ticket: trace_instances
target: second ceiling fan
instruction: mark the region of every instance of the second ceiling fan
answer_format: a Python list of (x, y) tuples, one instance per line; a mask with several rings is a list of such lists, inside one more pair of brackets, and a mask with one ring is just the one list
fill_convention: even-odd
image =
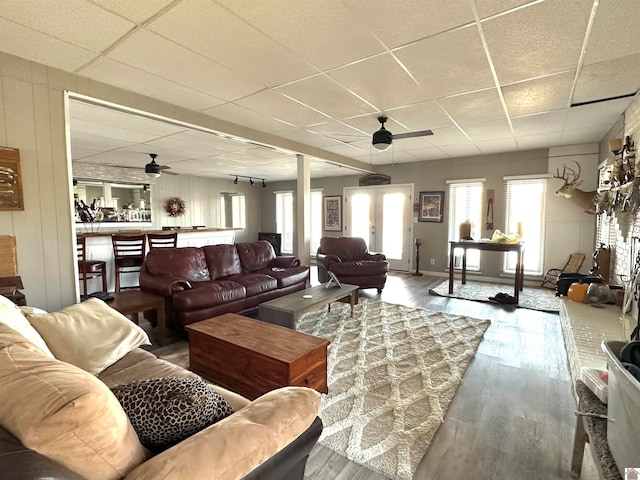
[(388, 130), (386, 129), (384, 125), (387, 120), (387, 116), (381, 116), (377, 118), (381, 125), (380, 129), (373, 134), (372, 143), (375, 148), (380, 151), (385, 151), (390, 147), (394, 140), (433, 135), (432, 130), (425, 130), (405, 133), (397, 134), (393, 134)]

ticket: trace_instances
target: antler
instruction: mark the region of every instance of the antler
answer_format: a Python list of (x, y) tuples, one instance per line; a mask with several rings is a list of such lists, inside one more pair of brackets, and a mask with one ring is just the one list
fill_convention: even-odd
[[(576, 184), (580, 178), (581, 172), (581, 168), (580, 164), (576, 160), (576, 164), (578, 168), (578, 172), (576, 174), (575, 170), (564, 165), (562, 176), (559, 172), (559, 169), (557, 169), (557, 175), (552, 177), (564, 180), (566, 186), (570, 186)], [(573, 178), (569, 181), (569, 175), (567, 171), (571, 174)]]

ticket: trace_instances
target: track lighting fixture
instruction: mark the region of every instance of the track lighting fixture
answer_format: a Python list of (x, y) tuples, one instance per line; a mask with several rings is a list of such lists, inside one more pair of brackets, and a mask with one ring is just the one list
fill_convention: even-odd
[(262, 182), (262, 188), (266, 188), (265, 178), (253, 177), (251, 177), (242, 175), (238, 175), (230, 174), (230, 176), (235, 177), (233, 184), (238, 184), (238, 179), (241, 178), (247, 178), (249, 179), (249, 183), (251, 186), (255, 186), (256, 182), (261, 180)]

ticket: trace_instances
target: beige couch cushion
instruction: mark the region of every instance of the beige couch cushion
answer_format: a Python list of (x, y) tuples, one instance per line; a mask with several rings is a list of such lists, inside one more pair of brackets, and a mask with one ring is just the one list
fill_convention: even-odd
[[(98, 375), (98, 378), (104, 382), (110, 388), (117, 385), (128, 383), (134, 380), (167, 377), (192, 378), (200, 378), (198, 375), (186, 369), (164, 360), (157, 358), (154, 354), (139, 348), (138, 348), (129, 353), (115, 364), (107, 368)], [(250, 403), (248, 399), (236, 393), (219, 386), (212, 384), (205, 379), (202, 379), (207, 383), (225, 399), (236, 412)]]
[(127, 476), (126, 480), (187, 479), (192, 480), (209, 480), (213, 477), (217, 480), (228, 480), (241, 478), (275, 454), (295, 439), (311, 425), (317, 415), (320, 404), (320, 396), (316, 391), (301, 387), (285, 387), (263, 395), (238, 412), (211, 426), (152, 458), (137, 468)]
[(0, 295), (0, 323), (7, 325), (11, 328), (19, 333), (41, 349), (49, 358), (55, 358), (40, 335), (31, 325), (24, 315), (21, 309), (7, 298)]
[(95, 375), (114, 363), (131, 351), (141, 345), (150, 345), (149, 339), (145, 331), (101, 300), (93, 298), (81, 303), (69, 306), (59, 311), (45, 314), (28, 314), (27, 319), (44, 339), (55, 358), (67, 362)]
[(106, 386), (92, 375), (74, 366), (46, 356), (35, 346), (12, 329), (0, 324), (0, 424), (20, 440), (25, 446), (59, 462), (84, 477), (99, 480), (120, 479), (145, 460), (148, 454), (140, 443), (126, 415), (115, 397)]

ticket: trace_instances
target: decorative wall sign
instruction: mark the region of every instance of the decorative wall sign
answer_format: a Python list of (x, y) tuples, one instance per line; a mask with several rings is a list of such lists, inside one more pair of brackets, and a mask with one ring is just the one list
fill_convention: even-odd
[(0, 211), (19, 211), (24, 210), (23, 192), (20, 165), (19, 149), (4, 147), (0, 147)]
[(444, 198), (444, 191), (434, 191), (430, 192), (420, 192), (419, 201), (420, 210), (419, 213), (419, 222), (435, 222), (439, 223), (443, 222)]
[(186, 202), (178, 197), (174, 197), (167, 202), (166, 209), (170, 216), (175, 217), (184, 214), (186, 209)]
[(368, 186), (383, 185), (387, 185), (391, 184), (391, 177), (383, 174), (370, 174), (359, 178), (359, 186)]
[(342, 196), (323, 196), (323, 217), (324, 221), (323, 230), (328, 231), (342, 231)]

